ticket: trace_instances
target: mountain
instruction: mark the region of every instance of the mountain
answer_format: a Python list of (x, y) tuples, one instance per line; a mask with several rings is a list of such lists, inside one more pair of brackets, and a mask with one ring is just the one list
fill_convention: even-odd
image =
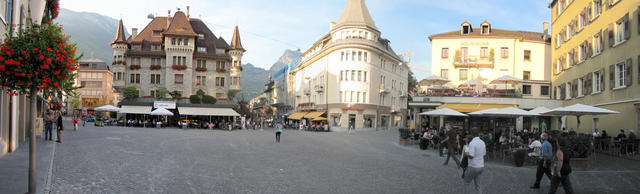
[(285, 50), (285, 51), (281, 57), (273, 64), (269, 70), (269, 75), (273, 75), (279, 71), (283, 68), (288, 64), (292, 64), (293, 63), (300, 58), (302, 53), (299, 51)]
[[(116, 33), (118, 20), (113, 18), (95, 13), (82, 12), (78, 12), (62, 8), (58, 17), (54, 22), (60, 23), (63, 27), (63, 32), (71, 37), (71, 42), (77, 43), (78, 49), (78, 53), (83, 53), (84, 55), (83, 59), (89, 59), (93, 57), (104, 61), (110, 64), (113, 58), (111, 46), (109, 44), (114, 38)], [(126, 37), (128, 37), (127, 31), (125, 30)]]
[(260, 95), (264, 92), (265, 88), (265, 84), (267, 83), (268, 79), (268, 71), (260, 67), (256, 67), (250, 63), (242, 65), (243, 68), (241, 80), (242, 89), (240, 93), (236, 95), (236, 99), (239, 99), (239, 97), (243, 97), (247, 101)]

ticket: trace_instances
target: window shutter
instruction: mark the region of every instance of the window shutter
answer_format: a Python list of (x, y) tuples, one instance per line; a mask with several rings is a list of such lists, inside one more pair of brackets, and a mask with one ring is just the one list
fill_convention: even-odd
[(563, 83), (560, 87), (561, 88), (560, 95), (562, 100), (566, 99), (566, 84)]
[(587, 46), (586, 50), (587, 56), (586, 55), (585, 59), (590, 58), (593, 54), (593, 41), (592, 39), (588, 39), (587, 41), (586, 48)]
[(636, 20), (638, 21), (637, 30), (640, 35), (640, 6), (638, 6)]
[(640, 56), (639, 54), (637, 62), (638, 64), (637, 68), (638, 70), (638, 84), (640, 84)]
[(578, 81), (579, 81), (577, 78), (573, 80), (572, 83), (572, 98), (574, 98), (578, 96)]
[(628, 40), (630, 37), (631, 33), (630, 28), (631, 30), (629, 19), (629, 13), (627, 13), (623, 18), (624, 28), (625, 26), (624, 31), (625, 35), (624, 36), (625, 40)]
[(573, 57), (571, 66), (575, 66), (579, 60), (579, 55), (578, 57), (577, 52), (579, 52), (579, 48), (578, 47), (574, 47), (572, 50), (572, 57)]
[[(554, 61), (553, 64), (553, 69), (552, 70), (554, 75), (557, 74), (557, 62)], [(639, 80), (640, 82), (640, 79)]]
[(633, 66), (632, 62), (632, 58), (628, 58), (626, 61), (625, 66), (625, 85), (627, 86), (631, 86), (632, 84), (632, 75), (633, 70), (632, 66)]
[(604, 91), (606, 87), (605, 87), (604, 83), (605, 84), (604, 78), (605, 72), (605, 68), (601, 68), (599, 73), (600, 75), (600, 83), (601, 91)]
[[(602, 31), (601, 29), (599, 33), (600, 45), (600, 53), (602, 53), (605, 47), (604, 44), (604, 40)], [(606, 31), (605, 32), (606, 34)]]
[(609, 68), (609, 79), (610, 77), (609, 82), (610, 82), (609, 85), (611, 90), (613, 90), (614, 86), (615, 86), (615, 82), (614, 78), (615, 74), (615, 63), (614, 65), (610, 65)]
[(593, 83), (592, 83), (593, 81), (592, 76), (593, 78), (593, 73), (591, 72), (586, 75), (586, 84), (587, 82), (586, 94), (591, 94), (593, 90)]
[(613, 23), (610, 23), (608, 26), (608, 40), (607, 40), (609, 47), (613, 47), (615, 41), (614, 38), (614, 27)]

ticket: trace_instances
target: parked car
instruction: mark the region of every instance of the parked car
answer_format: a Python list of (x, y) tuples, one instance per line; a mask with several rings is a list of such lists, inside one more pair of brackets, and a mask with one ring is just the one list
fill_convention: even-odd
[(86, 122), (95, 122), (95, 117), (92, 115), (88, 115), (86, 119)]

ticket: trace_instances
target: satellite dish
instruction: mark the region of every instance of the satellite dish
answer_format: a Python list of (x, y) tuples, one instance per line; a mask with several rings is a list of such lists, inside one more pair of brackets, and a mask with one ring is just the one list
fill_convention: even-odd
[(150, 12), (147, 16), (148, 19), (153, 19), (156, 17), (151, 13)]

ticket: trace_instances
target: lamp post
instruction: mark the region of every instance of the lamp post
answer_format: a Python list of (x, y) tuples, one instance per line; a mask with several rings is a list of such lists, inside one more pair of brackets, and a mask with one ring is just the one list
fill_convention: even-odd
[[(30, 122), (29, 126), (30, 130), (29, 145), (29, 174), (28, 193), (36, 193), (36, 149), (35, 126), (36, 106), (35, 100), (36, 96), (36, 92), (31, 91), (30, 101), (31, 105)], [(29, 0), (29, 15), (31, 19), (32, 24), (40, 25), (44, 14), (44, 10), (46, 5), (46, 0)]]

